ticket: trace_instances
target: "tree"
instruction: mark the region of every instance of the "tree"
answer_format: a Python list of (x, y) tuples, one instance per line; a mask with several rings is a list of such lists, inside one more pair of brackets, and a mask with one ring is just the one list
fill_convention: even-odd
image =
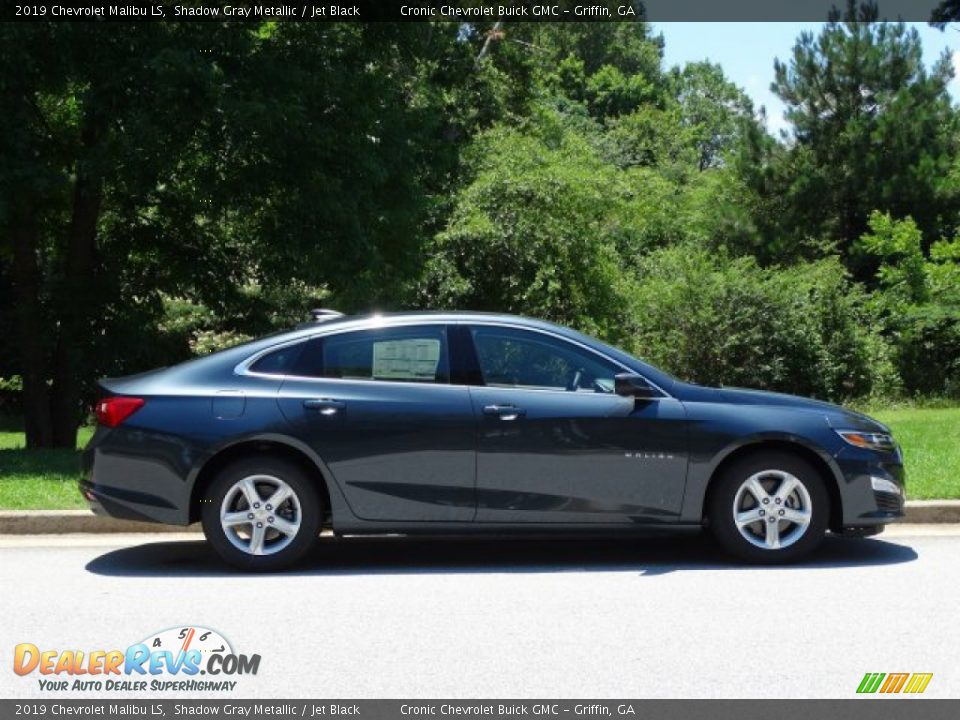
[(771, 192), (786, 201), (780, 228), (789, 241), (786, 254), (796, 254), (810, 237), (836, 247), (860, 280), (869, 278), (874, 269), (850, 253), (854, 244), (867, 227), (869, 213), (876, 208), (899, 216), (912, 214), (928, 241), (941, 235), (945, 218), (954, 218), (957, 207), (957, 193), (947, 177), (956, 153), (957, 119), (946, 87), (953, 74), (948, 57), (942, 57), (928, 73), (923, 63), (919, 34), (902, 23), (878, 22), (876, 5), (849, 3), (843, 22), (836, 13), (817, 37), (803, 32), (794, 48), (790, 62), (775, 62), (776, 78), (771, 88), (787, 105), (787, 117), (793, 126), (792, 143), (780, 159)]
[(928, 258), (923, 251), (921, 233), (912, 218), (895, 219), (886, 213), (873, 212), (869, 220), (869, 231), (860, 238), (857, 249), (880, 259), (877, 277), (882, 291), (874, 294), (873, 303), (876, 312), (883, 317), (885, 328), (895, 347), (897, 364), (906, 390), (912, 394), (960, 396), (960, 240), (940, 240), (932, 244)]
[(222, 316), (251, 305), (242, 288), (300, 281), (323, 289), (347, 308), (388, 298), (414, 268), (433, 194), (443, 194), (457, 159), (456, 140), (444, 139), (444, 126), (469, 114), (469, 106), (447, 111), (444, 92), (474, 63), (472, 48), (458, 41), (455, 25), (266, 23), (255, 25), (145, 23), (124, 25), (13, 24), (0, 27), (0, 96), (5, 110), (0, 120), (0, 256), (8, 259), (13, 288), (28, 446), (73, 446), (85, 392), (96, 375), (143, 369), (152, 365), (150, 329), (164, 310), (165, 295), (195, 300)]
[[(116, 279), (98, 272), (106, 249), (101, 236), (104, 222), (119, 222), (117, 211), (131, 210), (130, 197), (156, 192), (160, 174), (173, 172), (180, 153), (171, 150), (188, 143), (194, 128), (182, 118), (198, 115), (209, 101), (213, 76), (209, 63), (183, 61), (205, 43), (194, 30), (154, 24), (95, 29), (73, 25), (4, 26), (0, 31), (0, 92), (5, 110), (0, 138), (0, 226), (8, 239), (15, 293), (16, 335), (21, 354), (25, 419), (28, 445), (74, 446), (85, 351), (108, 329), (105, 291)], [(129, 229), (135, 234), (143, 224), (137, 221)], [(181, 210), (198, 209), (189, 202)]]
[(744, 125), (755, 122), (752, 102), (742, 90), (726, 79), (720, 66), (705, 61), (688, 64), (682, 68), (674, 68), (671, 77), (675, 95), (679, 105), (683, 124), (688, 130), (698, 155), (697, 162), (698, 169), (702, 171), (722, 164), (723, 156), (738, 144)]
[(603, 119), (631, 112), (644, 103), (660, 102), (665, 85), (661, 65), (663, 50), (662, 36), (653, 36), (648, 23), (632, 21), (604, 23), (522, 23), (505, 25), (496, 51), (488, 54), (485, 61), (494, 63), (511, 77), (529, 80), (533, 95), (538, 99), (560, 96), (584, 105), (595, 118)]
[(605, 164), (583, 139), (560, 124), (552, 127), (546, 118), (533, 133), (498, 126), (477, 136), (467, 154), (472, 180), (459, 193), (448, 226), (436, 237), (421, 290), (421, 302), (427, 306), (510, 312), (547, 318), (606, 336), (617, 336), (618, 318), (623, 306), (620, 248), (627, 237), (629, 188), (613, 167)]

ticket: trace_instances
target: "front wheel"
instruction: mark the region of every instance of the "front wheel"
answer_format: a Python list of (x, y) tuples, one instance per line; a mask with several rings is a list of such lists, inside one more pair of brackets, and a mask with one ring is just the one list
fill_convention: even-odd
[(320, 530), (322, 513), (320, 496), (311, 480), (299, 466), (282, 458), (262, 457), (248, 457), (231, 464), (219, 472), (210, 487), (204, 502), (201, 515), (205, 535), (217, 553), (229, 563), (245, 570), (266, 571), (281, 569), (298, 561), (312, 548)]
[(774, 563), (794, 560), (809, 553), (821, 542), (828, 526), (829, 512), (829, 497), (821, 477), (815, 468), (802, 458), (782, 452), (761, 452), (749, 456), (729, 467), (717, 480), (719, 484), (711, 496), (708, 511), (709, 526), (715, 537), (726, 550), (742, 559), (760, 563)]

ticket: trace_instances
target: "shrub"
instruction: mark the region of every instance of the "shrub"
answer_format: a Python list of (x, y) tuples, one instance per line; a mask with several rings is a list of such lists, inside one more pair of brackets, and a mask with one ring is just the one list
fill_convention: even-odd
[(923, 253), (921, 232), (910, 217), (900, 220), (894, 219), (888, 214), (874, 212), (869, 219), (870, 232), (861, 237), (857, 248), (881, 260), (877, 276), (881, 288), (874, 295), (873, 306), (884, 322), (886, 334), (894, 345), (894, 358), (908, 395), (930, 395), (960, 397), (960, 240), (935, 242), (930, 249), (929, 260)]
[(633, 352), (684, 378), (699, 383), (756, 387), (833, 399), (892, 392), (898, 380), (890, 362), (888, 347), (870, 324), (865, 293), (850, 281), (836, 258), (785, 268), (761, 268), (752, 257), (732, 259), (691, 246), (677, 246), (652, 252), (640, 261), (630, 316)]

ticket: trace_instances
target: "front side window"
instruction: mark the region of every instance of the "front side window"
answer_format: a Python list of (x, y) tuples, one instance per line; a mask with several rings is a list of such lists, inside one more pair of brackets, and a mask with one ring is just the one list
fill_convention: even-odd
[(516, 329), (478, 326), (471, 329), (484, 384), (488, 386), (604, 393), (612, 393), (614, 389), (614, 377), (621, 369), (597, 355), (568, 342), (540, 333)]
[(449, 379), (446, 332), (444, 326), (418, 326), (411, 327), (375, 329), (341, 333), (316, 339), (309, 343), (299, 358), (294, 374), (307, 377), (434, 383), (447, 383)]

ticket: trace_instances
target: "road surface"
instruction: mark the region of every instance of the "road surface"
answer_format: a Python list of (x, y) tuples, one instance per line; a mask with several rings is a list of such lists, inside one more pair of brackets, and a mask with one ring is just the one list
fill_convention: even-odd
[(103, 697), (106, 693), (43, 693), (36, 673), (21, 678), (12, 672), (13, 646), (27, 641), (43, 649), (120, 650), (165, 628), (193, 625), (216, 629), (232, 642), (235, 652), (262, 656), (258, 674), (239, 678), (235, 693), (165, 693), (191, 697), (332, 698), (434, 698), (851, 697), (865, 672), (933, 672), (926, 696), (960, 698), (960, 526), (901, 526), (874, 540), (830, 538), (812, 562), (784, 568), (743, 567), (727, 562), (700, 534), (653, 536), (639, 540), (479, 540), (323, 539), (308, 563), (292, 573), (251, 577), (224, 569), (196, 535), (7, 536), (0, 538), (0, 619), (0, 698)]

